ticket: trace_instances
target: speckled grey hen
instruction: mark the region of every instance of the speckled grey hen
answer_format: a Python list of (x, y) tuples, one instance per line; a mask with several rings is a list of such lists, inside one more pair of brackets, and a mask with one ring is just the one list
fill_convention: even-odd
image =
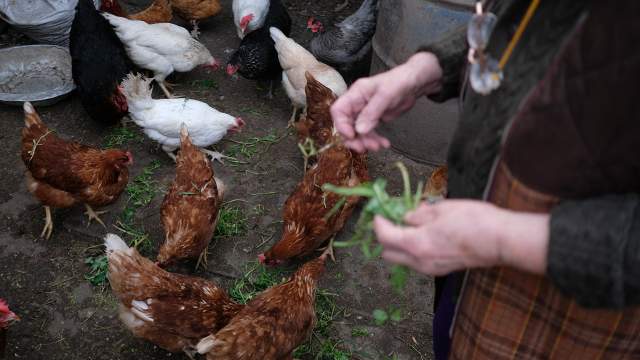
[(318, 34), (310, 41), (310, 51), (317, 59), (334, 67), (341, 72), (348, 72), (368, 54), (371, 48), (371, 40), (375, 32), (378, 6), (378, 0), (365, 0), (357, 11), (345, 19), (325, 31), (323, 25), (312, 17), (308, 21), (307, 28)]

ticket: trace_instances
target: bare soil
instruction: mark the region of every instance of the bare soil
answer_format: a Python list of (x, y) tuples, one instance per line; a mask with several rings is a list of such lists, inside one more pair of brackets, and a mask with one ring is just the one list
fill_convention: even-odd
[[(87, 359), (148, 359), (187, 358), (181, 354), (170, 354), (149, 343), (132, 337), (117, 319), (117, 302), (108, 288), (94, 287), (84, 278), (88, 270), (84, 259), (102, 252), (102, 238), (107, 231), (119, 233), (113, 226), (127, 203), (126, 194), (109, 207), (103, 218), (108, 228), (95, 224), (87, 225), (82, 207), (54, 211), (54, 233), (50, 240), (37, 239), (45, 220), (42, 207), (28, 192), (24, 183), (24, 166), (19, 158), (20, 136), (23, 120), (21, 108), (0, 106), (0, 131), (2, 180), (0, 184), (0, 294), (23, 319), (10, 329), (6, 355), (8, 359), (56, 360)], [(387, 280), (389, 267), (382, 260), (366, 261), (358, 248), (336, 249), (337, 263), (330, 263), (320, 288), (336, 295), (335, 302), (342, 311), (330, 327), (330, 339), (354, 359), (431, 359), (432, 278), (412, 274), (404, 296), (395, 295)], [(241, 208), (248, 219), (247, 236), (214, 239), (209, 249), (208, 269), (193, 274), (217, 281), (227, 287), (244, 272), (246, 264), (278, 240), (281, 232), (281, 206), (302, 175), (303, 162), (294, 137), (290, 134), (241, 166), (215, 164), (216, 173), (227, 185), (226, 200)], [(204, 101), (224, 112), (243, 117), (247, 123), (246, 130), (230, 139), (240, 141), (273, 133), (280, 135), (287, 134), (286, 125), (291, 109), (288, 98), (280, 87), (274, 100), (265, 99), (266, 89), (249, 80), (230, 80), (223, 71), (212, 73), (197, 70), (187, 74), (177, 74), (170, 80), (178, 85), (174, 90), (177, 94)], [(134, 154), (133, 178), (155, 159), (162, 165), (153, 176), (160, 190), (149, 205), (137, 211), (135, 223), (149, 234), (154, 245), (153, 256), (163, 238), (159, 210), (164, 191), (174, 177), (174, 164), (150, 139), (125, 144)], [(63, 137), (100, 146), (113, 128), (101, 126), (90, 120), (74, 95), (55, 105), (38, 109), (45, 122)], [(353, 12), (361, 1), (353, 1), (337, 14), (334, 10), (341, 0), (300, 1), (288, 0), (286, 4), (294, 21), (293, 37), (305, 45), (312, 35), (305, 30), (307, 17), (312, 15), (329, 24)], [(223, 14), (201, 24), (201, 40), (216, 57), (225, 61), (239, 42), (232, 23), (231, 2), (225, 1)], [(369, 164), (372, 177), (384, 177), (390, 180), (390, 189), (398, 192), (402, 184), (393, 162), (402, 161), (408, 166), (413, 179), (424, 179), (432, 169), (403, 158), (389, 150), (370, 155)], [(392, 305), (402, 307), (404, 319), (399, 323), (376, 326), (371, 314), (375, 308), (388, 308)], [(348, 240), (352, 234), (357, 212), (337, 240)], [(235, 144), (231, 141), (224, 141), (216, 146), (223, 152)], [(367, 330), (365, 335), (352, 333), (354, 328)], [(180, 272), (193, 273), (193, 267), (183, 267)]]

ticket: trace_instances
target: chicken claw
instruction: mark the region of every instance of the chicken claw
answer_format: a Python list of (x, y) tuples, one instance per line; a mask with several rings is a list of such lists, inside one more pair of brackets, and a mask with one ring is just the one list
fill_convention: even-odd
[(288, 124), (287, 128), (291, 128), (295, 123), (296, 117), (298, 110), (298, 109), (294, 104), (293, 108), (293, 112), (291, 117), (288, 123)]
[(40, 236), (40, 237), (48, 240), (50, 237), (52, 233), (53, 229), (53, 224), (52, 219), (51, 210), (49, 206), (44, 206), (45, 214), (45, 225)]
[(197, 20), (191, 20), (190, 23), (191, 24), (193, 28), (191, 32), (190, 31), (191, 36), (195, 39), (198, 39), (199, 35), (200, 34), (198, 25)]
[(223, 158), (229, 158), (229, 157), (219, 152), (209, 150), (201, 148), (200, 150), (211, 157), (212, 161), (218, 161), (222, 164), (224, 164)]
[(192, 360), (195, 360), (195, 355), (197, 352), (198, 351), (191, 346), (186, 346), (182, 349), (186, 356)]
[(320, 255), (323, 256), (329, 256), (329, 257), (335, 264), (336, 260), (334, 254), (333, 248), (333, 244), (335, 237), (335, 236), (330, 239), (328, 246), (324, 248), (318, 249), (318, 251), (322, 251), (324, 252)]
[(164, 93), (167, 98), (169, 99), (173, 99), (174, 97), (169, 90), (169, 89), (171, 86), (170, 84), (165, 81), (161, 81), (163, 82), (158, 82), (158, 84), (161, 89)]
[(208, 263), (208, 248), (205, 248), (201, 254), (200, 255), (196, 264), (195, 270), (197, 271), (200, 266), (202, 265), (205, 270), (206, 270)]
[(109, 211), (95, 211), (87, 204), (85, 204), (86, 210), (85, 214), (87, 215), (89, 219), (87, 227), (90, 225), (92, 220), (96, 220), (99, 223), (104, 227), (106, 228), (106, 226), (102, 220), (97, 216), (108, 212)]

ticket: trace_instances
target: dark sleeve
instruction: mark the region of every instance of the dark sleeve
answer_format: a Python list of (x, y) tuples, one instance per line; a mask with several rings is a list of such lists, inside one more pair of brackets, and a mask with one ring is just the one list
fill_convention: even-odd
[(458, 96), (461, 88), (461, 82), (466, 64), (468, 48), (466, 37), (466, 25), (454, 29), (448, 32), (433, 43), (419, 48), (417, 52), (431, 52), (436, 56), (443, 71), (443, 86), (440, 92), (429, 96), (430, 99), (437, 102), (443, 102), (447, 100)]
[(612, 195), (587, 200), (563, 202), (552, 211), (550, 225), (550, 238), (547, 273), (551, 280), (560, 290), (583, 306), (592, 307), (619, 308), (640, 304), (640, 196), (634, 195)]

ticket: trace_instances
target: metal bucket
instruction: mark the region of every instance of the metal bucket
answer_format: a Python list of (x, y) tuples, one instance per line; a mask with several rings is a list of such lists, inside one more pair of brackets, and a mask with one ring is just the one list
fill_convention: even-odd
[[(382, 72), (404, 62), (422, 46), (434, 41), (442, 34), (467, 22), (471, 14), (472, 7), (475, 1), (471, 0), (443, 1), (409, 0), (381, 0), (376, 33), (373, 39), (373, 56), (371, 70), (372, 74)], [(443, 104), (437, 104), (423, 97), (417, 101), (414, 108), (390, 124), (383, 125), (381, 131), (391, 142), (395, 150), (416, 161), (433, 165), (445, 163), (449, 144), (457, 124), (458, 112), (456, 100), (451, 100)]]

